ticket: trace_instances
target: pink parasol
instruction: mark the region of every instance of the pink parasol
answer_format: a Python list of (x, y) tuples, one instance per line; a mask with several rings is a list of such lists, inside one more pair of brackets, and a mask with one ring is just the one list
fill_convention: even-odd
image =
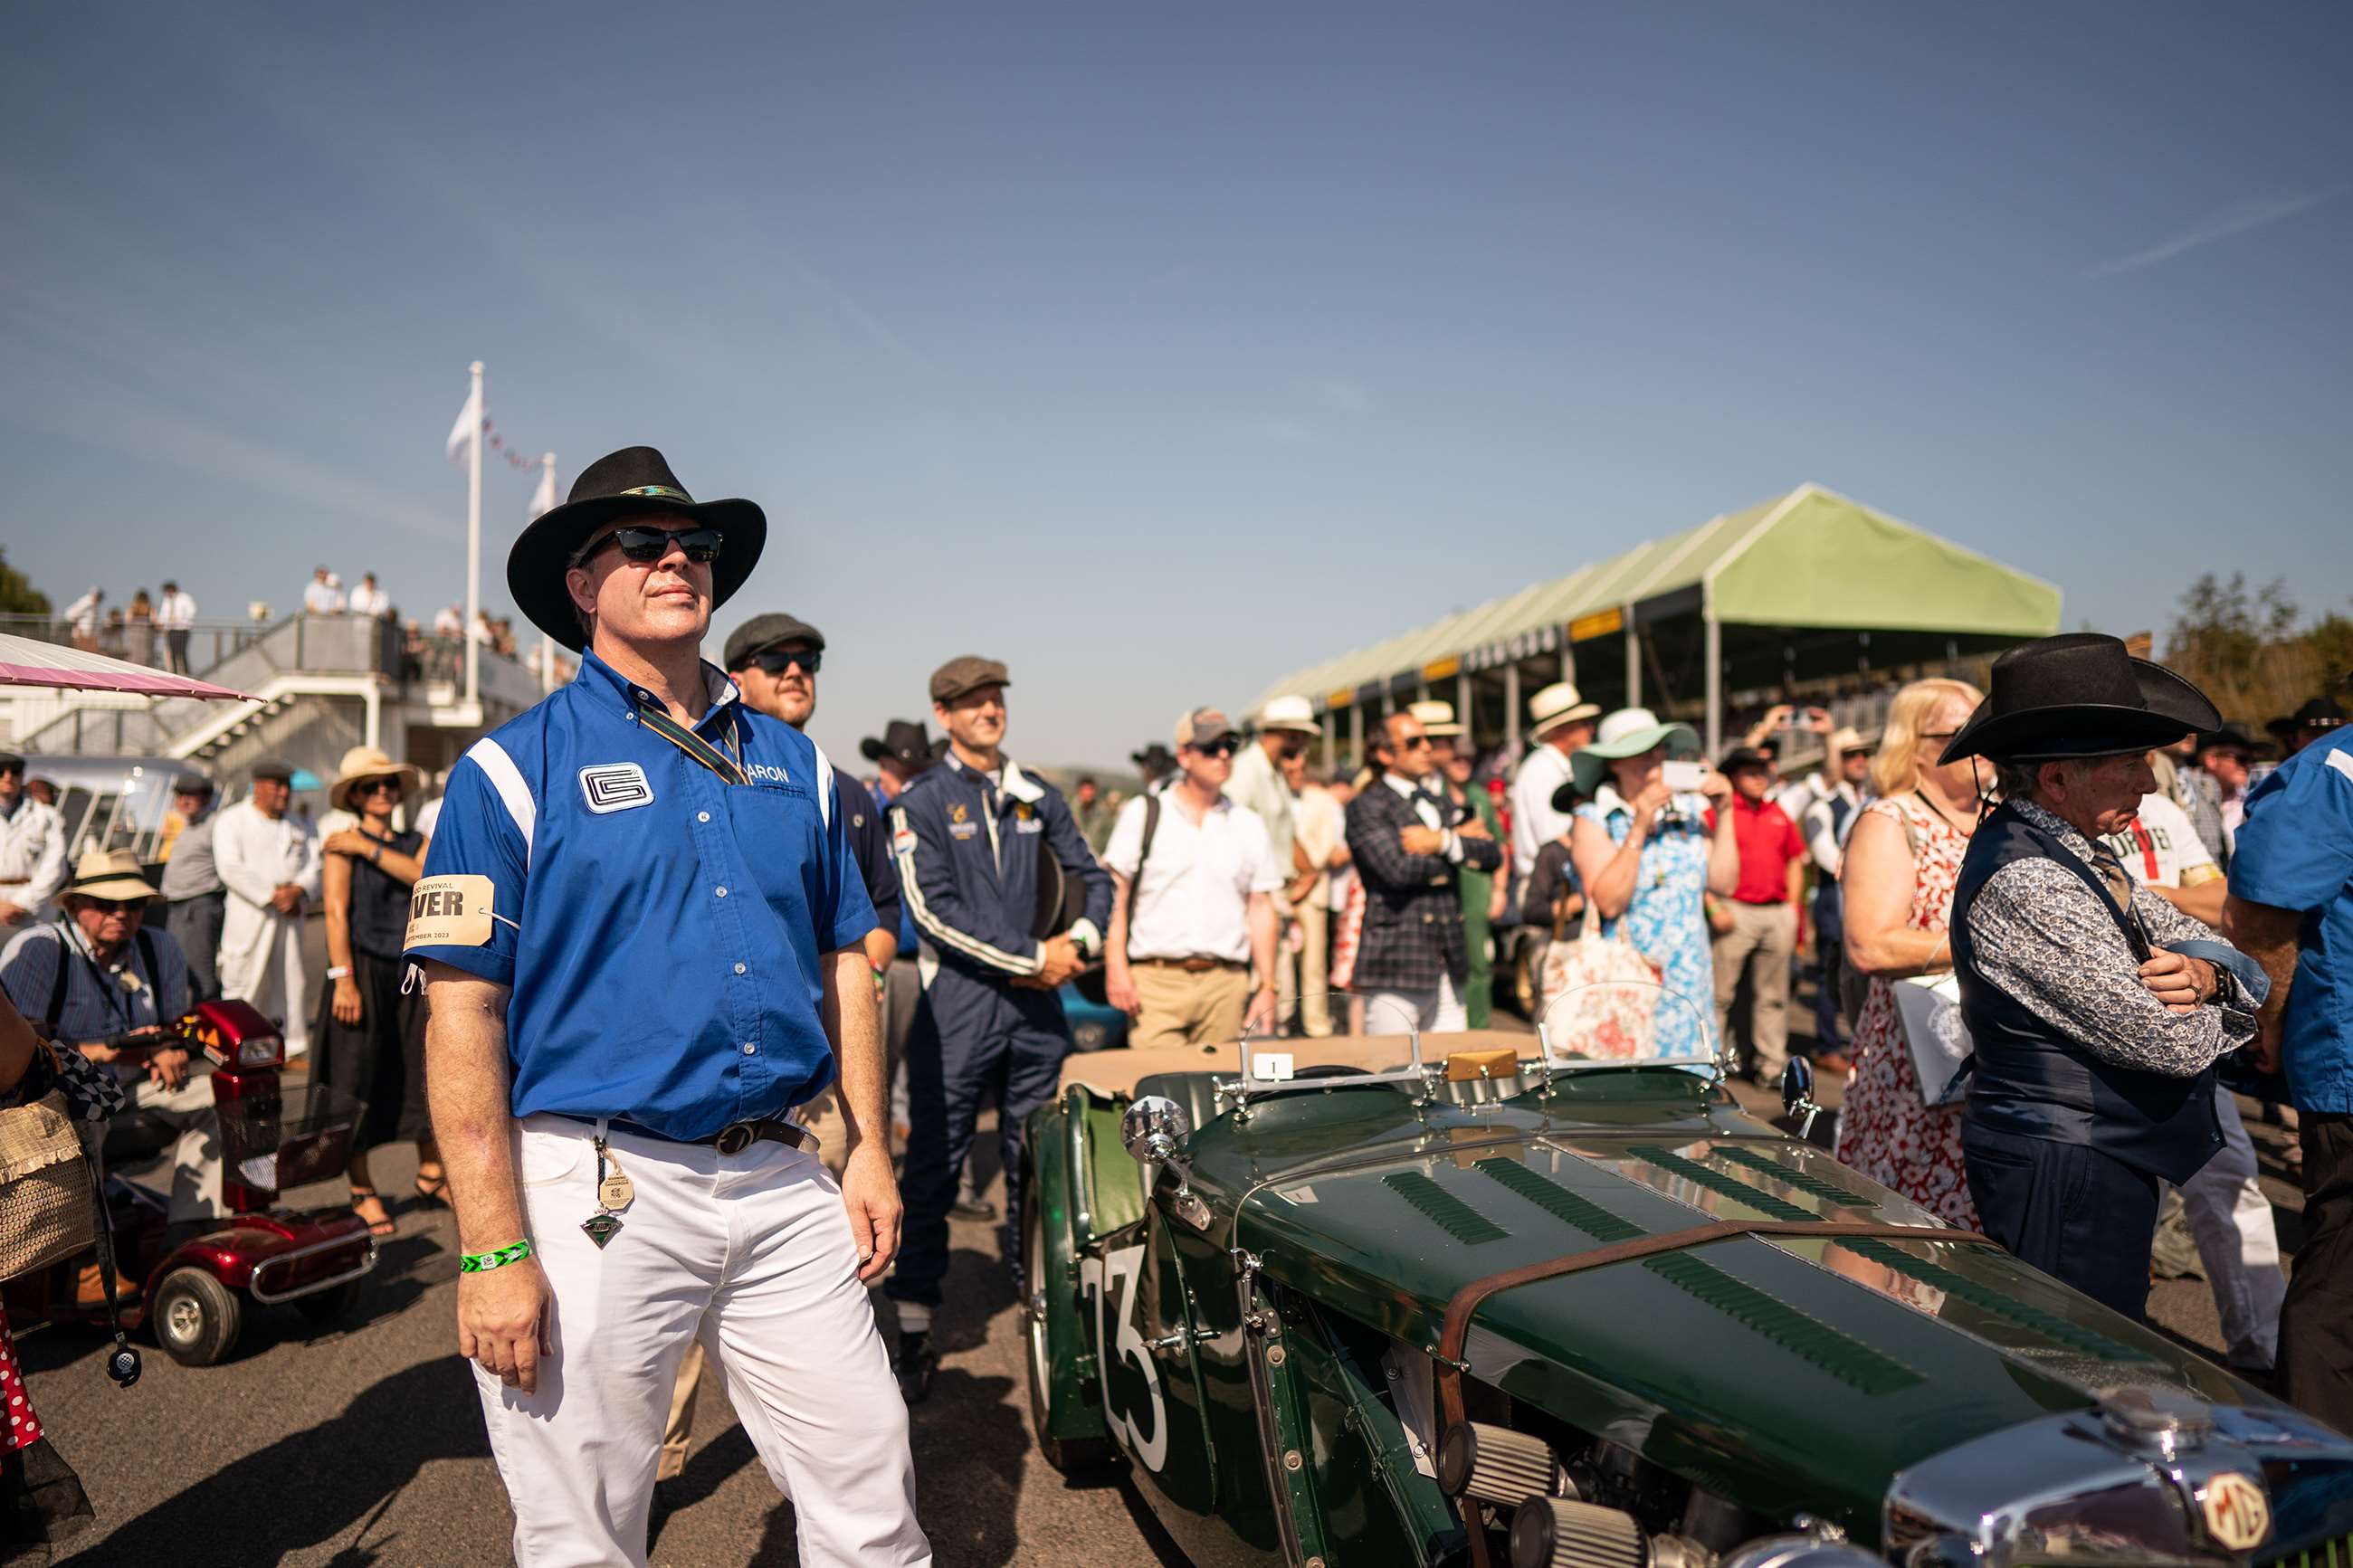
[(253, 701), (248, 695), (224, 687), (60, 646), (13, 635), (0, 634), (0, 685), (107, 690), (159, 698), (180, 697)]

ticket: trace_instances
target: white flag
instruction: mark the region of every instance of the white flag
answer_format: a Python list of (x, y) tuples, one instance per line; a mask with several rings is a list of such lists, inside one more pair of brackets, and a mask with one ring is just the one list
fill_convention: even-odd
[(552, 463), (543, 464), (542, 477), (530, 503), (526, 521), (532, 521), (557, 505), (554, 468)]
[(447, 454), (449, 462), (459, 467), (467, 466), (470, 457), (470, 442), (479, 441), (483, 419), (483, 411), (477, 389), (470, 392), (454, 423), (448, 438)]

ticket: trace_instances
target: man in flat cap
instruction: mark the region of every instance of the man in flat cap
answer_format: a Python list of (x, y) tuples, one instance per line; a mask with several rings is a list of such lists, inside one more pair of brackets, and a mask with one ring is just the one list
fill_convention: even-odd
[(1949, 937), (1975, 1059), (1962, 1131), (1968, 1186), (1987, 1234), (2026, 1261), (2132, 1318), (2144, 1315), (2161, 1183), (2185, 1183), (2223, 1146), (2215, 1107), (2214, 1062), (2251, 1039), (2269, 984), (2260, 968), (2203, 924), (2135, 879), (2101, 838), (2129, 823), (2155, 783), (2147, 751), (2221, 724), (2213, 706), (2190, 684), (2152, 662), (2130, 658), (2119, 639), (2086, 633), (2040, 639), (1994, 661), (1989, 694), (1941, 754), (1947, 763), (1983, 754), (1998, 765), (2003, 803), (1973, 834), (1956, 886)]
[[(1089, 850), (1059, 790), (1018, 768), (1001, 750), (1007, 724), (1005, 665), (969, 655), (948, 661), (930, 678), (934, 714), (949, 737), (946, 757), (904, 787), (892, 809), (893, 846), (929, 979), (907, 1047), (911, 1131), (904, 1179), (905, 1237), (898, 1270), (886, 1287), (900, 1316), (899, 1382), (910, 1404), (925, 1396), (937, 1359), (928, 1336), (947, 1266), (947, 1222), (981, 1102), (997, 1097), (1005, 1180), (1004, 1252), (1019, 1280), (1022, 1127), (1029, 1112), (1054, 1094), (1071, 1039), (1057, 989), (1101, 951), (1112, 903), (1111, 879)], [(1040, 883), (1084, 888), (1083, 910), (1068, 926), (1041, 907)]]
[(188, 773), (177, 776), (173, 784), (174, 806), (163, 849), (164, 865), (161, 881), (166, 927), (181, 943), (187, 963), (192, 1001), (208, 1001), (219, 995), (217, 960), (227, 895), (216, 867), (214, 842), (217, 819), (213, 783), (201, 773)]

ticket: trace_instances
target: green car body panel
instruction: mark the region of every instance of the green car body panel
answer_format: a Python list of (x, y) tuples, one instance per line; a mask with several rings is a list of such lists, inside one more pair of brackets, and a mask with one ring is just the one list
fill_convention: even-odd
[[(1421, 1565), (1445, 1558), (1461, 1541), (1451, 1510), (1415, 1456), (1368, 1343), (1435, 1350), (1449, 1298), (1474, 1279), (1614, 1242), (1725, 1220), (1849, 1220), (1934, 1226), (1931, 1215), (1810, 1146), (1748, 1116), (1707, 1079), (1669, 1069), (1573, 1074), (1486, 1105), (1430, 1104), (1395, 1088), (1346, 1083), (1250, 1102), (1247, 1121), (1219, 1110), (1207, 1074), (1144, 1080), (1137, 1089), (1192, 1102), (1187, 1200), (1165, 1168), (1148, 1202), (1119, 1131), (1127, 1098), (1074, 1087), (1031, 1119), (1031, 1189), (1045, 1222), (1029, 1310), (1045, 1314), (1054, 1436), (1112, 1440), (1169, 1534), (1203, 1568), (1284, 1562), (1274, 1487), (1288, 1490), (1303, 1560)], [(1860, 1545), (1877, 1545), (1890, 1480), (1915, 1464), (1990, 1433), (2094, 1405), (2094, 1389), (2125, 1384), (2166, 1385), (2224, 1405), (2266, 1406), (2269, 1398), (2192, 1353), (1980, 1243), (1745, 1237), (1558, 1277), (1494, 1296), (1479, 1310), (1467, 1344), (1468, 1376), (1759, 1514), (1828, 1520)], [(1281, 1324), (1271, 1447), (1253, 1391), (1244, 1318), (1253, 1304)]]

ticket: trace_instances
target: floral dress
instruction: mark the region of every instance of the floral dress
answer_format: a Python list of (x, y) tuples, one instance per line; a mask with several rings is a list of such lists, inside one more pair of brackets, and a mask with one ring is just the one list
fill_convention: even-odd
[[(1889, 980), (1874, 976), (1854, 1037), (1850, 1074), (1839, 1118), (1836, 1158), (1873, 1180), (1902, 1194), (1955, 1225), (1975, 1231), (1979, 1224), (1968, 1187), (1962, 1144), (1962, 1106), (1930, 1108), (1924, 1100)], [(1957, 878), (1969, 840), (1939, 814), (1909, 795), (1874, 802), (1867, 811), (1890, 817), (1904, 830), (1914, 859), (1915, 888), (1907, 920), (1910, 931), (1942, 931), (1948, 928)]]
[[(1628, 941), (1660, 972), (1662, 984), (1689, 1005), (1667, 1002), (1659, 1008), (1655, 1051), (1662, 1056), (1714, 1054), (1716, 1050), (1712, 949), (1704, 906), (1711, 842), (1705, 797), (1681, 794), (1674, 797), (1675, 820), (1656, 822), (1641, 850), (1633, 896), (1622, 916), (1601, 922), (1600, 934), (1609, 939), (1622, 930)], [(1632, 808), (1613, 786), (1604, 784), (1593, 801), (1577, 805), (1577, 816), (1603, 826), (1614, 843), (1623, 844), (1632, 824)]]

